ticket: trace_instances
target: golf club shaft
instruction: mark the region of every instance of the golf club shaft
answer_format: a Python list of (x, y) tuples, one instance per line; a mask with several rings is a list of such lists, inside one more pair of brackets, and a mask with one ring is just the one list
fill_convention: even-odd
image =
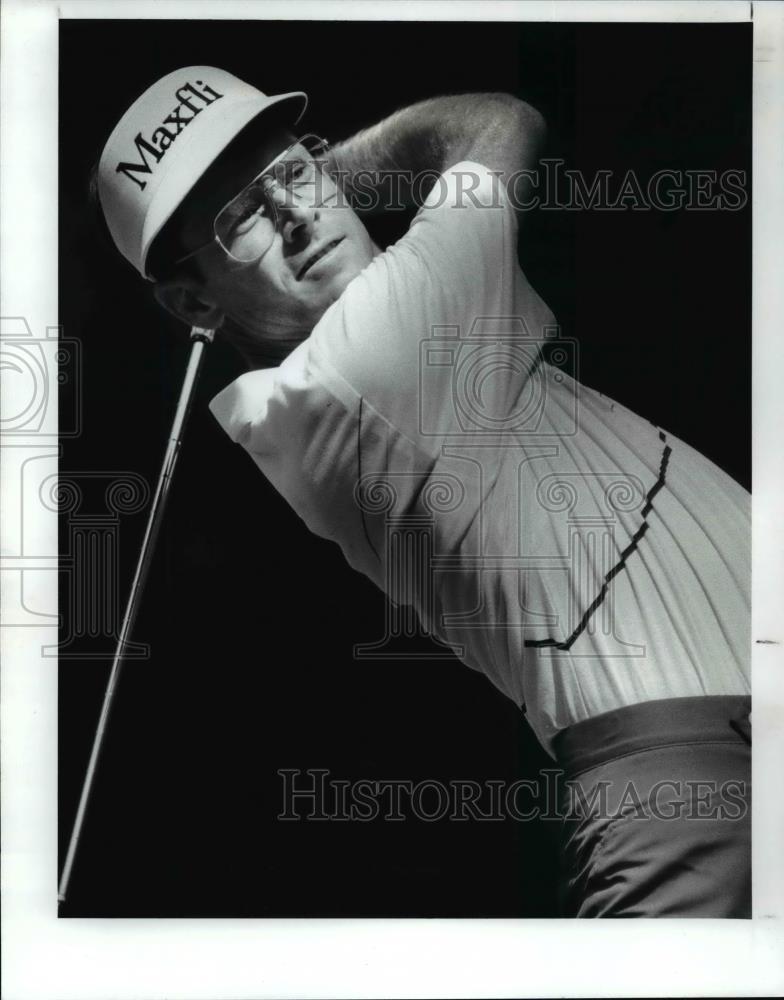
[(137, 564), (97, 725), (58, 889), (58, 904), (65, 900), (104, 739), (108, 721), (120, 674), (126, 645), (130, 638), (163, 515), (175, 468), (184, 429), (190, 410), (205, 345), (211, 342), (215, 331), (193, 327), (191, 333), (192, 347), (176, 411)]

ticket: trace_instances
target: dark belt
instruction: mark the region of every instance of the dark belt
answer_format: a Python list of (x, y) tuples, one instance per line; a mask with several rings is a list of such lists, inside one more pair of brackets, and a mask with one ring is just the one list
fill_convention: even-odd
[(622, 756), (657, 747), (695, 743), (728, 742), (751, 743), (751, 696), (697, 696), (649, 701), (610, 711), (577, 723), (559, 732), (553, 740), (553, 748), (557, 761), (567, 774), (574, 775)]

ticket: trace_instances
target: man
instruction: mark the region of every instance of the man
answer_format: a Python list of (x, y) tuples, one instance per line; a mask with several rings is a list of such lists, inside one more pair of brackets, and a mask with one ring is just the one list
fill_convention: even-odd
[[(317, 139), (294, 132), (306, 99), (299, 93), (270, 97), (213, 67), (189, 67), (157, 81), (126, 113), (108, 141), (99, 166), (99, 195), (109, 229), (120, 251), (153, 286), (159, 302), (189, 325), (217, 329), (240, 349), (251, 369), (211, 401), (214, 414), (315, 533), (338, 542), (349, 562), (389, 594), (402, 617), (410, 607), (426, 630), (513, 699), (564, 772), (564, 912), (578, 916), (750, 916), (749, 535), (747, 494), (691, 447), (578, 382), (570, 375), (574, 350), (516, 264), (518, 212), (545, 128), (538, 112), (512, 97), (490, 93), (438, 98), (404, 109), (327, 152)], [(345, 195), (374, 206), (393, 190), (420, 208), (406, 236), (381, 253)]]

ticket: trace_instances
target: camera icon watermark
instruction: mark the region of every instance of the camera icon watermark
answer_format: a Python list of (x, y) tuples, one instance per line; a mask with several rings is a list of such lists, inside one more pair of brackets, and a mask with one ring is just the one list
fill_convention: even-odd
[[(2, 380), (2, 409), (0, 431), (4, 452), (2, 492), (4, 519), (4, 544), (0, 564), (0, 587), (3, 597), (2, 628), (60, 629), (60, 643), (46, 642), (40, 646), (41, 656), (78, 659), (111, 658), (120, 628), (120, 520), (144, 509), (151, 493), (146, 479), (132, 472), (90, 470), (66, 473), (58, 468), (62, 440), (79, 436), (82, 430), (81, 344), (77, 339), (64, 337), (59, 326), (46, 327), (45, 336), (35, 336), (25, 317), (3, 317), (0, 321), (0, 376)], [(150, 651), (146, 645), (134, 642), (127, 647), (126, 656), (147, 657)]]
[[(80, 435), (82, 422), (81, 373), (81, 346), (79, 340), (64, 337), (59, 326), (47, 327), (43, 337), (34, 336), (26, 319), (22, 317), (3, 317), (0, 321), (0, 368), (4, 384), (4, 403), (0, 417), (0, 432), (5, 437), (52, 435), (61, 438), (72, 438)], [(56, 389), (60, 406), (54, 405)]]
[(3, 551), (0, 561), (0, 586), (3, 610), (2, 627), (50, 628), (57, 624), (56, 577), (58, 569), (57, 534), (39, 498), (38, 487), (47, 476), (56, 475), (61, 439), (78, 436), (81, 431), (81, 357), (79, 341), (63, 337), (59, 326), (46, 327), (44, 336), (35, 336), (26, 317), (0, 317), (0, 437), (3, 447), (2, 501), (4, 518)]
[[(469, 436), (572, 436), (578, 432), (578, 345), (576, 340), (562, 336), (560, 327), (555, 324), (543, 327), (541, 333), (533, 334), (522, 317), (488, 317), (477, 317), (467, 333), (458, 325), (433, 326), (429, 337), (420, 343), (419, 388), (419, 428), (421, 434), (455, 440)], [(559, 396), (559, 421), (558, 430), (549, 429), (544, 417), (548, 396), (556, 391)]]

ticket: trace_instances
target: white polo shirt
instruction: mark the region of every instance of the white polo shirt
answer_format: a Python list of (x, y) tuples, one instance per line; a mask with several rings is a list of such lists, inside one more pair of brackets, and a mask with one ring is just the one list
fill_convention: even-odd
[(444, 172), (403, 238), (371, 262), (326, 312), (309, 337), (277, 368), (246, 373), (215, 397), (210, 408), (231, 438), (242, 446), (314, 533), (339, 543), (348, 561), (402, 605), (412, 607), (425, 627), (522, 707), (546, 750), (560, 728), (611, 709), (663, 697), (749, 693), (750, 616), (749, 496), (737, 483), (689, 446), (570, 376), (576, 351), (517, 266), (517, 218), (496, 178), (482, 165), (465, 161)]

